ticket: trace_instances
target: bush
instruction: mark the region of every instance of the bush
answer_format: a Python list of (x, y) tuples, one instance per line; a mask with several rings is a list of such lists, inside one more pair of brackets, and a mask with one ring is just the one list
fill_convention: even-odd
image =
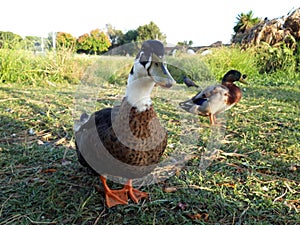
[[(219, 79), (230, 69), (236, 69), (249, 76), (248, 79), (251, 84), (259, 84), (272, 85), (299, 83), (299, 74), (297, 70), (299, 63), (297, 67), (299, 54), (293, 54), (293, 51), (283, 46), (272, 47), (265, 45), (259, 45), (261, 46), (249, 48), (243, 51), (239, 46), (229, 47), (224, 47), (212, 50), (212, 54), (204, 56), (203, 60), (210, 69), (213, 74)], [(276, 80), (276, 84), (274, 82)]]
[(259, 68), (259, 70), (261, 74), (266, 73), (272, 73), (281, 70), (281, 71), (285, 71), (288, 73), (293, 73), (296, 71), (297, 65), (296, 57), (294, 57), (294, 51), (291, 49), (287, 47), (285, 43), (278, 43), (278, 44), (274, 46), (270, 46), (270, 45), (266, 43), (262, 43), (262, 44), (256, 47), (255, 48), (256, 51), (258, 55), (257, 60), (257, 64)]
[(239, 70), (242, 74), (251, 74), (255, 75), (259, 73), (256, 66), (256, 62), (255, 53), (252, 49), (242, 50), (237, 46), (232, 47), (224, 47), (212, 49), (212, 54), (207, 55), (202, 58), (203, 60), (208, 66), (213, 74), (220, 80), (228, 70), (233, 69)]
[[(271, 49), (266, 46), (251, 48), (242, 51), (238, 46), (233, 47), (224, 47), (211, 49), (213, 53), (203, 56), (199, 54), (193, 55), (188, 55), (182, 54), (177, 57), (167, 57), (168, 68), (177, 83), (182, 83), (184, 75), (195, 81), (199, 86), (204, 86), (211, 82), (218, 83), (226, 72), (231, 69), (236, 69), (249, 76), (249, 82), (259, 84), (268, 84), (273, 85), (275, 79), (278, 85), (284, 83), (284, 84), (299, 83), (299, 74), (297, 70), (299, 66), (300, 57), (299, 50), (293, 53), (288, 49), (283, 46), (278, 49)], [(66, 49), (55, 52), (47, 52), (44, 54), (36, 54), (32, 51), (20, 50), (21, 48), (16, 47), (14, 48), (4, 48), (0, 49), (0, 82), (14, 82), (38, 85), (41, 85), (48, 81), (59, 83), (77, 83), (82, 80), (84, 75), (88, 80), (94, 77), (98, 77), (112, 84), (125, 85), (133, 62), (133, 57), (107, 56), (90, 56), (74, 54)], [(268, 70), (266, 66), (272, 63), (272, 70)]]
[(186, 76), (191, 79), (196, 81), (197, 82), (202, 82), (212, 80), (216, 80), (207, 66), (204, 62), (199, 56), (189, 55), (182, 55), (179, 57), (169, 57), (167, 61), (168, 65), (169, 72), (170, 72), (177, 83), (183, 83), (183, 78)]
[(34, 54), (34, 52), (30, 51), (16, 49), (3, 48), (5, 49), (0, 49), (0, 82), (25, 83), (35, 85), (43, 84), (48, 81), (52, 82), (56, 82), (63, 83), (61, 82), (77, 83), (81, 78), (86, 68), (91, 62), (83, 57), (79, 57), (67, 51), (49, 52), (42, 54)]
[(113, 56), (103, 56), (99, 57), (95, 57), (93, 63), (89, 66), (85, 72), (84, 76), (82, 78), (81, 82), (89, 85), (102, 84), (105, 82), (107, 82), (111, 84), (126, 85), (127, 79), (130, 72), (132, 66), (133, 58), (129, 57)]

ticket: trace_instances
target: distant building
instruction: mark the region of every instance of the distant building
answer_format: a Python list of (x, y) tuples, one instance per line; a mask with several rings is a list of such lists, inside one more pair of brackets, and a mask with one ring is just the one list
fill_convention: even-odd
[(203, 55), (210, 54), (211, 52), (210, 48), (215, 48), (224, 46), (228, 46), (222, 43), (222, 41), (218, 41), (208, 46), (201, 46), (189, 47), (173, 45), (168, 45), (165, 47), (166, 55), (168, 55), (175, 56), (178, 51), (187, 53), (188, 54), (193, 54), (200, 53)]

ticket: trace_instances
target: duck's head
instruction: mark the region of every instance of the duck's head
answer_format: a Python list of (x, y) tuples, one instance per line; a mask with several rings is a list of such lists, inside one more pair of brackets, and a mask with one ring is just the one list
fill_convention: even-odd
[(236, 70), (229, 70), (224, 76), (222, 80), (222, 83), (232, 83), (236, 81), (238, 81), (242, 83), (247, 84), (246, 78), (247, 80), (247, 75), (243, 74), (240, 74), (242, 73)]
[(141, 48), (135, 59), (135, 61), (128, 78), (127, 87), (125, 97), (126, 95), (127, 100), (131, 105), (136, 107), (139, 111), (143, 111), (151, 105), (150, 95), (154, 85), (158, 85), (165, 88), (170, 88), (176, 83), (167, 68), (164, 55), (164, 48), (163, 44), (159, 41), (155, 40), (148, 40), (143, 43)]
[(128, 79), (128, 83), (133, 82), (139, 79), (144, 78), (149, 78), (156, 84), (162, 87), (169, 88), (175, 84), (175, 81), (169, 72), (166, 65), (164, 54), (164, 48), (163, 44), (159, 41), (155, 40), (148, 40), (143, 42), (142, 46), (140, 50), (135, 59), (135, 62), (133, 66)]

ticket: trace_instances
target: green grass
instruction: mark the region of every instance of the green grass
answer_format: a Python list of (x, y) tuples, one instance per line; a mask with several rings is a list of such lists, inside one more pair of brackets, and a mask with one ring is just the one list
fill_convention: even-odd
[(14, 49), (0, 48), (0, 83), (20, 83), (38, 86), (46, 85), (53, 82), (58, 83), (71, 83), (75, 84), (79, 82), (87, 66), (91, 64), (94, 60), (89, 57), (81, 57), (67, 51), (53, 52), (48, 52), (44, 54), (35, 54), (31, 51), (27, 51), (18, 49)]
[[(159, 183), (141, 188), (150, 193), (150, 198), (136, 205), (131, 202), (126, 206), (119, 206), (109, 209), (105, 208), (102, 188), (99, 179), (90, 173), (77, 162), (76, 153), (74, 149), (73, 121), (74, 97), (78, 87), (71, 85), (42, 88), (9, 84), (0, 86), (1, 112), (0, 145), (0, 181), (1, 185), (0, 200), (0, 224), (300, 224), (300, 200), (299, 105), (299, 89), (295, 86), (275, 86), (253, 85), (245, 88), (243, 100), (226, 114), (227, 121), (225, 135), (218, 147), (220, 152), (212, 158), (205, 170), (200, 170), (201, 154), (211, 146), (211, 131), (208, 125), (208, 119), (187, 114), (177, 108), (178, 101), (189, 97), (195, 93), (197, 89), (188, 89), (181, 85), (177, 86), (175, 90), (166, 91), (154, 90), (153, 97), (158, 114), (169, 132), (169, 143), (166, 155), (182, 150), (193, 153), (193, 157), (173, 176)], [(125, 86), (105, 85), (98, 87), (101, 95), (96, 107), (108, 106), (121, 96)], [(108, 183), (116, 188), (120, 185)], [(36, 134), (28, 133), (31, 128)]]

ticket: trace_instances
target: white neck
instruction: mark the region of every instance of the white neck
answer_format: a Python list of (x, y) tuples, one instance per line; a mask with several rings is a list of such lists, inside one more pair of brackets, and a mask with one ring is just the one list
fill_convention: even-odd
[(136, 79), (137, 78), (133, 78), (134, 74), (130, 74), (128, 80), (125, 96), (126, 97), (128, 102), (134, 107), (136, 107), (139, 112), (145, 111), (145, 110), (149, 109), (152, 103), (151, 102), (151, 98), (150, 96), (153, 88), (155, 84), (151, 77), (144, 77)]

